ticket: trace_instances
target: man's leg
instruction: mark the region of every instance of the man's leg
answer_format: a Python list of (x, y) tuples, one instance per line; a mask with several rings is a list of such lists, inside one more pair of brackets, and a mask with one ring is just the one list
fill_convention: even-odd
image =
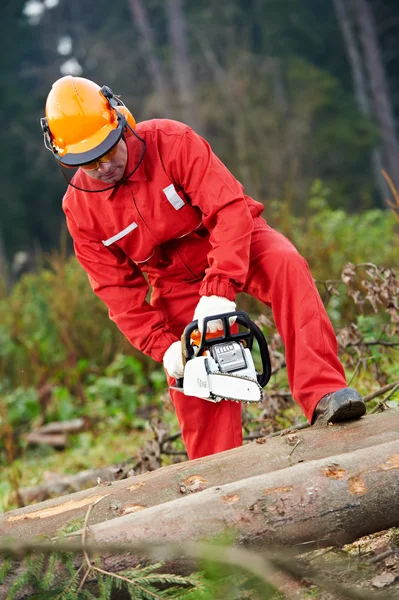
[(336, 337), (331, 323), (326, 312), (305, 260), (297, 251), (288, 239), (268, 226), (263, 219), (256, 219), (252, 240), (250, 265), (246, 285), (243, 291), (255, 297), (271, 307), (276, 326), (282, 338), (286, 352), (286, 359), (289, 383), (294, 398), (301, 406), (307, 418), (310, 422), (317, 404), (326, 394), (347, 387), (343, 366), (338, 358)]
[[(170, 394), (182, 431), (182, 436), (189, 458), (193, 459), (213, 454), (242, 445), (241, 404), (226, 400), (216, 403), (191, 396), (186, 396), (181, 392), (170, 389)], [(164, 312), (167, 317), (171, 331), (177, 336), (181, 336), (186, 325), (192, 321), (195, 307), (200, 299), (198, 293), (200, 282), (194, 284), (180, 283), (162, 292), (153, 304)], [(175, 380), (167, 375), (169, 385), (175, 385)]]

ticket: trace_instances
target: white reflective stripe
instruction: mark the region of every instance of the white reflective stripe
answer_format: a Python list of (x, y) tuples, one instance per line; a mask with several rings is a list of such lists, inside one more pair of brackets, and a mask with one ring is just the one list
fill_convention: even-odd
[(172, 184), (167, 187), (163, 189), (163, 191), (166, 196), (168, 200), (175, 209), (178, 210), (184, 206), (185, 204), (184, 200), (178, 195), (173, 184)]
[(108, 246), (122, 238), (132, 231), (138, 227), (137, 223), (133, 222), (123, 230), (119, 232), (110, 238), (106, 240), (102, 240), (102, 242), (104, 246)]

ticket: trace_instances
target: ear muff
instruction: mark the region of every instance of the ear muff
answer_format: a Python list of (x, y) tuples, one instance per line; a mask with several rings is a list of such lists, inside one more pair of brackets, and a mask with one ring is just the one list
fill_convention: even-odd
[(110, 104), (116, 111), (124, 117), (128, 124), (132, 129), (136, 129), (136, 122), (132, 114), (129, 109), (125, 106), (120, 97), (115, 95), (110, 87), (104, 85), (101, 89), (102, 94), (106, 97)]
[(132, 114), (128, 108), (124, 105), (122, 105), (117, 107), (117, 112), (121, 114), (126, 120), (129, 125), (132, 129), (136, 129), (136, 122)]

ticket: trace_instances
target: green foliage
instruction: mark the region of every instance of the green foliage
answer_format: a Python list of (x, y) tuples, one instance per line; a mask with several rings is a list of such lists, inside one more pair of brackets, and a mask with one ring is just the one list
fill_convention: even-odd
[[(375, 206), (375, 183), (369, 168), (369, 152), (376, 143), (375, 129), (360, 113), (355, 104), (350, 67), (332, 3), (321, 3), (316, 0), (251, 0), (212, 4), (207, 0), (184, 4), (184, 11), (190, 44), (188, 60), (195, 74), (193, 113), (200, 119), (206, 136), (238, 178), (261, 199), (280, 196), (286, 184), (295, 189), (296, 202), (304, 206), (308, 181), (321, 176), (338, 193), (333, 204), (356, 209)], [(73, 43), (72, 57), (77, 58), (82, 67), (84, 76), (109, 85), (120, 93), (139, 121), (154, 117), (185, 119), (177, 93), (171, 84), (166, 104), (156, 95), (149, 65), (142, 52), (129, 52), (132, 36), (139, 41), (140, 32), (126, 2), (116, 2), (111, 13), (105, 0), (98, 0), (94, 14), (88, 0), (72, 1), (73, 9), (66, 12), (62, 2), (51, 8), (42, 3), (43, 15), (30, 22), (24, 15), (25, 0), (6, 3), (0, 29), (4, 44), (9, 50), (1, 60), (4, 92), (1, 99), (2, 114), (6, 115), (2, 131), (0, 172), (4, 190), (0, 199), (3, 217), (1, 233), (9, 260), (17, 250), (41, 247), (48, 251), (58, 246), (64, 225), (61, 201), (66, 185), (53, 157), (45, 150), (38, 120), (43, 115), (46, 97), (66, 58), (57, 51), (60, 38), (68, 31)], [(144, 4), (154, 38), (154, 53), (165, 79), (170, 80), (175, 67), (168, 25), (167, 4), (158, 0), (150, 0)], [(381, 6), (375, 18), (395, 22), (398, 7)], [(381, 37), (389, 46), (395, 38), (394, 29), (383, 26)], [(396, 69), (394, 58), (386, 64), (388, 76), (395, 82)], [(388, 54), (396, 56), (392, 47)]]
[[(90, 568), (90, 575), (91, 579), (95, 578), (96, 589), (94, 594), (86, 587), (81, 586), (82, 578), (86, 579), (87, 566), (84, 562), (78, 570), (73, 563), (73, 554), (54, 552), (47, 557), (35, 554), (25, 559), (25, 568), (12, 585), (8, 596), (9, 600), (13, 600), (18, 591), (26, 589), (35, 591), (30, 596), (31, 600), (111, 600), (113, 591), (124, 590), (134, 600), (174, 599), (197, 598), (192, 592), (203, 587), (203, 582), (198, 575), (182, 576), (161, 572), (164, 567), (162, 562), (155, 563), (144, 567), (122, 571), (115, 574), (108, 572), (100, 572), (101, 568), (100, 559), (96, 558), (91, 562), (95, 568)], [(12, 563), (8, 560), (0, 567), (0, 576), (4, 577)]]
[[(86, 275), (75, 259), (65, 261), (59, 256), (55, 255), (49, 259), (41, 270), (36, 273), (24, 276), (14, 287), (10, 296), (0, 302), (1, 376), (11, 383), (33, 381), (37, 386), (49, 377), (62, 381), (73, 378), (72, 383), (78, 383), (88, 370), (94, 367), (107, 365), (118, 349), (126, 346), (114, 324), (109, 320), (106, 309), (91, 291)], [(92, 357), (92, 362), (88, 364), (87, 357)], [(68, 368), (67, 375), (64, 367)]]
[(291, 214), (284, 202), (275, 201), (267, 207), (269, 221), (290, 238), (309, 263), (313, 276), (317, 279), (334, 279), (338, 277), (344, 265), (349, 261), (355, 264), (369, 262), (388, 267), (396, 265), (399, 246), (399, 230), (391, 212), (375, 209), (356, 214), (349, 214), (341, 209), (333, 209), (330, 204), (332, 191), (323, 181), (315, 180), (310, 189), (307, 214), (299, 217)]

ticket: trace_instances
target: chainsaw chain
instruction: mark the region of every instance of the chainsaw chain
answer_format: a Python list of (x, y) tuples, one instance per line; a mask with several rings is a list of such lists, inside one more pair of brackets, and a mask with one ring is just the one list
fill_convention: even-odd
[(229, 396), (224, 396), (222, 397), (212, 393), (211, 394), (213, 398), (219, 398), (223, 399), (230, 400), (244, 404), (255, 404), (261, 402), (262, 398), (262, 389), (258, 382), (250, 377), (243, 375), (235, 375), (231, 373), (211, 372), (211, 375), (221, 376), (225, 378), (226, 376), (250, 381), (256, 383), (261, 393), (259, 401), (247, 401)]

